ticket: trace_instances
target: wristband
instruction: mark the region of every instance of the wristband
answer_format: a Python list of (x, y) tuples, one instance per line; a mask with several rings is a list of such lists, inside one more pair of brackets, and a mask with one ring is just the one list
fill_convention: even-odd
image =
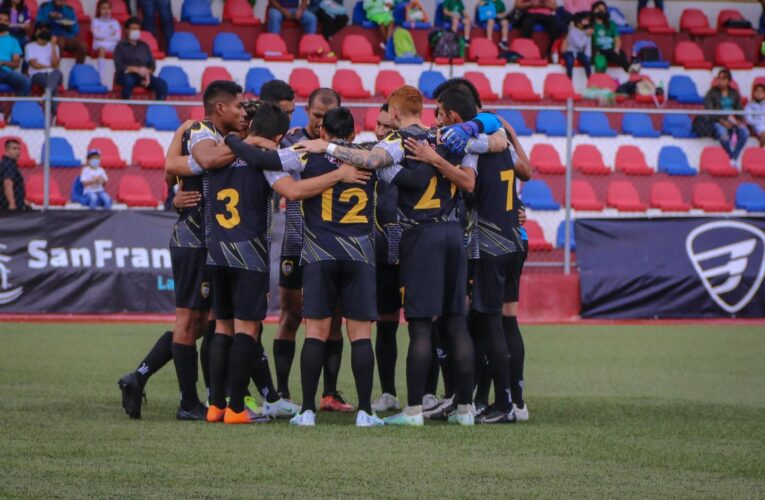
[(326, 148), (326, 154), (333, 156), (333, 154), (335, 151), (337, 147), (335, 144), (331, 143), (329, 143)]
[(204, 169), (194, 160), (193, 156), (189, 155), (187, 162), (189, 168), (193, 176), (194, 175), (198, 175), (202, 173), (203, 173)]

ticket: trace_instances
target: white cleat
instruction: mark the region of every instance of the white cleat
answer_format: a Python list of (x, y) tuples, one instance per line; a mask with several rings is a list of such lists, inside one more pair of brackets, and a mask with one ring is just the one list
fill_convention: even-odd
[(315, 413), (310, 410), (306, 410), (305, 412), (296, 414), (293, 418), (290, 419), (290, 424), (298, 426), (315, 426)]
[(419, 413), (415, 415), (408, 415), (404, 412), (402, 412), (383, 419), (385, 425), (410, 426), (423, 426), (424, 424), (423, 414)]
[(436, 415), (442, 413), (447, 408), (451, 406), (453, 402), (453, 397), (440, 400), (434, 395), (427, 394), (423, 398), (423, 417), (429, 419)]
[(384, 421), (373, 413), (371, 415), (362, 410), (357, 411), (356, 424), (357, 427), (369, 427), (384, 426)]
[(263, 402), (263, 414), (275, 418), (286, 418), (296, 416), (300, 411), (300, 406), (290, 400), (281, 398), (273, 403)]
[(516, 404), (513, 404), (513, 412), (515, 415), (517, 421), (529, 421), (529, 412), (527, 404), (524, 404), (524, 406), (521, 410)]
[(377, 400), (372, 403), (371, 408), (373, 412), (384, 412), (394, 410), (400, 410), (400, 406), (399, 402), (396, 397), (388, 393), (383, 393)]
[(473, 412), (463, 413), (456, 412), (456, 411), (449, 415), (448, 420), (448, 424), (457, 424), (463, 426), (473, 426), (475, 423), (475, 418)]

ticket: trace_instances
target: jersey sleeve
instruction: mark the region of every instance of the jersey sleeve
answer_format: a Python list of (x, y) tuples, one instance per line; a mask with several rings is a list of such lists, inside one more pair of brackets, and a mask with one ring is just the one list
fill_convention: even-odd
[(290, 177), (290, 174), (282, 171), (263, 171), (266, 180), (272, 188), (276, 182), (285, 177)]
[(500, 129), (502, 125), (497, 116), (492, 113), (482, 112), (477, 115), (473, 120), (481, 124), (482, 131), (488, 135), (490, 135)]
[(307, 162), (308, 154), (301, 154), (294, 150), (294, 146), (289, 148), (277, 150), (281, 162), (283, 171), (290, 173), (302, 173)]
[(377, 171), (377, 174), (379, 179), (391, 184), (396, 177), (404, 168), (397, 164), (392, 166), (386, 167)]
[(477, 167), (478, 163), (478, 155), (474, 154), (467, 154), (462, 158), (460, 166), (466, 168), (473, 170), (477, 176), (478, 171)]
[(188, 149), (190, 153), (196, 145), (203, 141), (211, 140), (218, 144), (219, 139), (216, 135), (216, 133), (201, 122), (196, 122), (191, 128), (189, 135)]
[(373, 149), (378, 148), (382, 149), (388, 153), (392, 157), (394, 165), (402, 162), (405, 156), (405, 151), (403, 143), (403, 137), (396, 131), (392, 132), (381, 141), (376, 144)]

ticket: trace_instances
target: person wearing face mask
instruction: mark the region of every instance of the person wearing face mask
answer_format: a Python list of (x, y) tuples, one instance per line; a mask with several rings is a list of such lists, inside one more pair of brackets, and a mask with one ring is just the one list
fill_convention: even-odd
[[(592, 11), (593, 22), (592, 43), (592, 49), (595, 66), (597, 72), (605, 72), (605, 69), (608, 64), (615, 64), (623, 68), (625, 72), (629, 70), (629, 62), (627, 56), (621, 48), (621, 41), (618, 28), (610, 19), (606, 3), (601, 0), (593, 4)], [(605, 58), (604, 64), (599, 63)]]
[(79, 27), (76, 14), (73, 8), (66, 4), (66, 0), (51, 0), (41, 5), (36, 17), (36, 26), (40, 26), (45, 25), (49, 27), (52, 36), (56, 38), (60, 50), (67, 52), (71, 52), (74, 56), (78, 64), (84, 63), (87, 55), (87, 48), (84, 42), (78, 39)]
[[(28, 72), (33, 84), (50, 90), (53, 96), (58, 95), (58, 89), (62, 82), (62, 73), (58, 70), (60, 59), (59, 48), (56, 44), (56, 39), (51, 37), (50, 31), (43, 27), (37, 30), (34, 37), (34, 41), (27, 44), (25, 48), (25, 58), (29, 65)], [(55, 114), (56, 105), (54, 101), (53, 106), (53, 113)]]
[(167, 93), (167, 82), (153, 75), (155, 68), (155, 63), (151, 50), (147, 44), (140, 39), (141, 28), (139, 20), (132, 16), (124, 24), (127, 37), (118, 43), (115, 49), (113, 58), (114, 60), (116, 77), (115, 82), (122, 86), (121, 98), (126, 100), (130, 97), (135, 86), (143, 86), (155, 92), (157, 100), (165, 100)]
[(106, 192), (103, 185), (108, 181), (108, 177), (105, 171), (100, 165), (101, 156), (100, 151), (96, 149), (88, 150), (87, 157), (87, 163), (83, 168), (80, 176), (80, 180), (83, 186), (83, 195), (88, 198), (88, 207), (93, 210), (102, 207), (107, 210), (111, 208), (112, 200)]
[(24, 96), (29, 95), (31, 88), (31, 82), (29, 78), (17, 71), (21, 66), (21, 59), (22, 51), (17, 39), (9, 33), (9, 15), (7, 11), (0, 11), (0, 84), (4, 84), (11, 87), (16, 95)]
[(110, 0), (100, 0), (97, 7), (98, 17), (94, 18), (91, 23), (91, 31), (93, 35), (93, 50), (98, 52), (98, 71), (102, 81), (105, 81), (106, 65), (106, 56), (113, 53), (121, 37), (121, 29), (118, 21), (111, 17), (112, 9)]

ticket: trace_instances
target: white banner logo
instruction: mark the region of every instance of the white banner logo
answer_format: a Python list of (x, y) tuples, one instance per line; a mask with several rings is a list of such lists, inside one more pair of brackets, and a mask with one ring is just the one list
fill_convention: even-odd
[[(748, 305), (759, 289), (765, 275), (765, 233), (756, 227), (742, 222), (730, 221), (719, 221), (701, 225), (690, 232), (686, 240), (686, 251), (705, 288), (712, 298), (722, 309), (731, 314), (738, 312)], [(740, 288), (746, 271), (752, 267), (756, 270), (754, 281), (747, 292)], [(712, 241), (718, 242), (720, 238), (704, 237), (715, 231), (720, 231), (730, 243), (709, 248)], [(706, 244), (701, 248), (697, 248), (702, 240)]]
[[(23, 287), (19, 287), (12, 289), (9, 277), (11, 272), (6, 264), (10, 262), (11, 258), (10, 256), (0, 253), (0, 305), (7, 304), (17, 299), (23, 292)], [(7, 247), (6, 245), (0, 244), (0, 252), (4, 251)]]

